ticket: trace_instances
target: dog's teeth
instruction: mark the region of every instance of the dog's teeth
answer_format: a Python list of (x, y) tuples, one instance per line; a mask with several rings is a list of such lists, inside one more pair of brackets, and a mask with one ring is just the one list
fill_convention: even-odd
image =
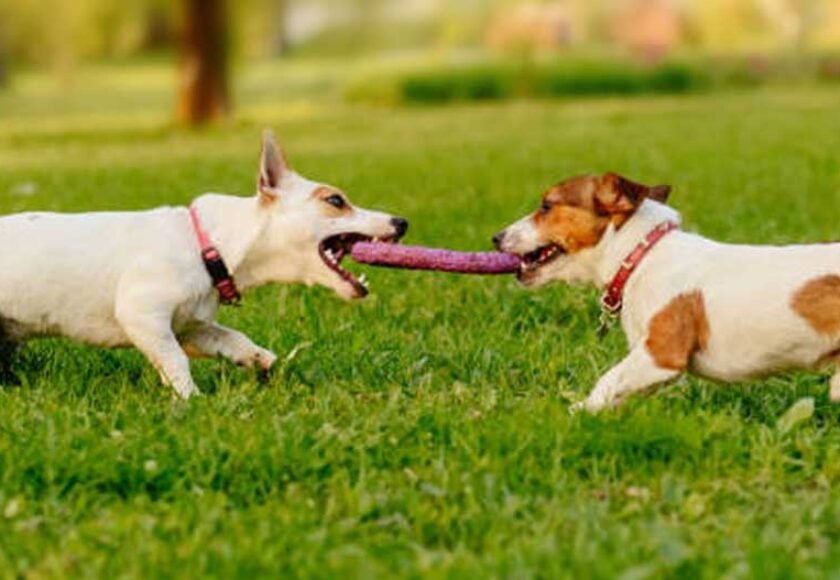
[(362, 274), (359, 278), (359, 282), (364, 285), (367, 285), (367, 279), (365, 274)]
[(373, 240), (374, 244), (375, 243), (381, 242), (381, 239), (378, 237), (374, 237)]

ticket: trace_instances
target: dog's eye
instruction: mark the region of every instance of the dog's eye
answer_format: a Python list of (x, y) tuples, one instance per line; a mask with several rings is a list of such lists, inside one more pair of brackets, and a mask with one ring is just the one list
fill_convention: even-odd
[(539, 210), (541, 214), (546, 214), (551, 210), (552, 206), (551, 202), (547, 200), (544, 200), (541, 205)]
[(343, 209), (347, 205), (343, 197), (334, 194), (324, 199), (325, 202), (333, 206), (338, 209)]

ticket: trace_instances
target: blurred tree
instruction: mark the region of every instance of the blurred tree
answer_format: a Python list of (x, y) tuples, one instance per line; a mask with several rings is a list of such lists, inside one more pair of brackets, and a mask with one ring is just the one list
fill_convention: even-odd
[[(812, 36), (809, 40), (811, 48), (815, 50), (837, 54), (840, 49), (840, 3), (835, 0), (822, 0), (817, 26), (815, 25)], [(833, 61), (837, 63), (837, 70), (840, 71), (840, 57), (835, 56)]]
[(693, 3), (692, 17), (696, 20), (696, 30), (698, 43), (701, 48), (712, 53), (721, 54), (744, 52), (763, 52), (779, 44), (778, 32), (768, 25), (767, 18), (757, 0), (705, 0)]
[(6, 67), (6, 61), (5, 54), (2, 42), (2, 38), (0, 38), (0, 88), (2, 88), (7, 84), (8, 80), (8, 75)]
[(157, 51), (169, 49), (177, 35), (175, 28), (175, 14), (168, 2), (164, 0), (151, 0), (143, 17), (144, 29), (139, 49)]
[(237, 3), (235, 16), (236, 24), (236, 34), (235, 42), (237, 55), (248, 57), (261, 57), (285, 53), (288, 48), (287, 26), (289, 13), (291, 8), (291, 0), (241, 0)]
[(179, 92), (177, 111), (178, 120), (183, 124), (196, 126), (227, 116), (231, 109), (228, 81), (229, 53), (229, 35), (226, 0), (184, 0), (182, 17)]
[(10, 11), (6, 4), (0, 2), (0, 90), (8, 84), (10, 75), (8, 67), (10, 48), (8, 40), (7, 30), (11, 24), (9, 19)]
[[(803, 51), (810, 47), (812, 38), (820, 25), (828, 15), (828, 6), (819, 0), (792, 0), (792, 11), (796, 16), (798, 27), (796, 31), (797, 33), (792, 40), (795, 47), (798, 51)], [(836, 0), (832, 3), (837, 4)]]
[[(3, 29), (5, 53), (12, 65), (16, 63), (49, 67), (66, 78), (72, 75), (78, 62), (103, 57), (126, 58), (148, 48), (161, 48), (160, 35), (166, 35), (166, 47), (171, 46), (171, 32), (176, 13), (170, 0), (125, 0), (121, 2), (110, 0), (58, 0), (14, 1), (0, 0), (0, 25)], [(157, 45), (153, 47), (148, 40), (153, 34), (158, 36)], [(159, 27), (155, 32), (149, 31), (152, 26)]]
[[(6, 52), (4, 38), (4, 33), (3, 28), (2, 21), (0, 21), (0, 88), (3, 88), (7, 83), (8, 79), (8, 75), (6, 67)], [(2, 16), (0, 14), (0, 19)]]

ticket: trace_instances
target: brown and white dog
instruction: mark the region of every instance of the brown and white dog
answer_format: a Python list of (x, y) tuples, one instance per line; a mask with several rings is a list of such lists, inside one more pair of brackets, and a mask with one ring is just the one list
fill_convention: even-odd
[[(651, 389), (688, 371), (716, 380), (739, 381), (786, 369), (816, 367), (824, 363), (840, 363), (840, 244), (769, 246), (724, 244), (679, 230), (680, 215), (665, 204), (670, 186), (647, 187), (612, 173), (601, 176), (577, 176), (548, 189), (538, 210), (493, 237), (499, 250), (518, 254), (524, 260), (518, 279), (526, 286), (537, 287), (556, 280), (594, 284), (605, 291), (601, 306), (619, 317), (629, 345), (629, 354), (600, 379), (594, 389), (575, 409), (599, 410), (617, 405), (635, 392)], [(840, 371), (831, 378), (830, 399), (840, 402)]]

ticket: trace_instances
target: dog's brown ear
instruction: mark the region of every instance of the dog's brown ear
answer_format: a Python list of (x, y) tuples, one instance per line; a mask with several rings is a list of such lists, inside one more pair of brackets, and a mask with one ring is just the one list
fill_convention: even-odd
[(263, 132), (262, 147), (258, 180), (258, 193), (263, 201), (268, 202), (274, 201), (279, 194), (281, 181), (284, 173), (289, 169), (282, 150), (278, 146), (274, 138), (273, 132), (267, 129)]
[(603, 212), (609, 214), (630, 214), (647, 198), (664, 203), (667, 199), (671, 189), (670, 186), (664, 185), (650, 187), (633, 181), (615, 173), (610, 172), (604, 175), (602, 184), (596, 195), (596, 201)]
[(658, 185), (651, 188), (648, 197), (658, 202), (666, 204), (672, 189), (670, 185)]

